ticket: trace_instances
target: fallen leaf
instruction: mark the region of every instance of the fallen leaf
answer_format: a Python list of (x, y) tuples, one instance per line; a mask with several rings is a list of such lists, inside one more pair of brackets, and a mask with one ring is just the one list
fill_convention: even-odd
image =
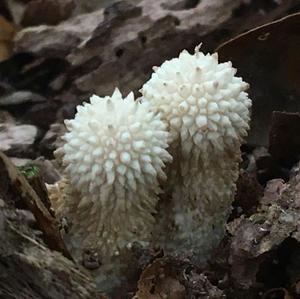
[(8, 21), (2, 16), (0, 14), (0, 61), (4, 60), (10, 57), (12, 53), (12, 43), (16, 30), (13, 24)]
[(296, 13), (276, 21), (251, 30), (221, 45), (217, 49), (221, 61), (232, 61), (234, 67), (238, 68), (238, 75), (242, 76), (244, 80), (250, 84), (250, 96), (253, 102), (251, 129), (248, 140), (252, 145), (262, 145), (267, 146), (268, 142), (268, 131), (273, 111), (286, 111), (291, 112), (300, 111), (300, 75), (299, 71), (300, 67), (300, 41), (299, 37), (300, 33), (300, 13)]
[[(228, 224), (228, 231), (233, 235), (230, 242), (230, 253), (231, 273), (235, 286), (242, 289), (252, 289), (258, 282), (258, 274), (262, 266), (270, 271), (276, 267), (276, 258), (281, 255), (277, 251), (280, 247), (289, 240), (295, 242), (300, 240), (300, 212), (299, 198), (300, 194), (300, 169), (298, 164), (293, 178), (287, 183), (280, 179), (273, 180), (269, 182), (265, 189), (264, 195), (260, 202), (259, 211), (248, 218), (241, 217)], [(284, 271), (288, 270), (278, 269), (271, 272), (274, 277), (267, 275), (269, 279), (276, 278), (278, 276), (282, 277)], [(290, 257), (293, 251), (293, 246), (286, 246), (287, 254)], [(285, 263), (281, 267), (287, 268), (289, 264)]]
[(142, 273), (138, 282), (138, 290), (134, 298), (137, 299), (164, 299), (162, 298), (175, 299), (196, 298), (203, 299), (221, 299), (225, 298), (224, 293), (210, 282), (206, 275), (200, 271), (197, 267), (187, 262), (184, 262), (179, 259), (166, 257), (156, 259), (156, 260), (151, 264), (146, 267)]
[(176, 273), (168, 260), (163, 258), (158, 258), (153, 263), (146, 267), (142, 274), (138, 283), (138, 291), (136, 294), (136, 299), (158, 299), (165, 298), (180, 299), (184, 299), (185, 288), (179, 281)]

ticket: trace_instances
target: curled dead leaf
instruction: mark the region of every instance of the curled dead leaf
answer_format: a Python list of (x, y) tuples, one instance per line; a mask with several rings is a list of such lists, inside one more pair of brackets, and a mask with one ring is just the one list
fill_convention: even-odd
[(268, 131), (273, 111), (285, 111), (294, 112), (300, 110), (300, 102), (298, 101), (300, 94), (300, 58), (299, 54), (300, 48), (300, 13), (296, 13), (273, 22), (259, 27), (242, 34), (218, 47), (217, 49), (221, 61), (226, 61), (230, 60), (238, 70), (238, 74), (242, 76), (244, 80), (250, 83), (250, 96), (253, 100), (253, 108), (251, 129), (248, 140), (251, 144), (267, 146), (268, 140)]

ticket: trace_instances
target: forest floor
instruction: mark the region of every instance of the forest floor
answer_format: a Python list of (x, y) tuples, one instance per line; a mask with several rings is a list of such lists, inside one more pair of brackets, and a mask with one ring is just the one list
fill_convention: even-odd
[(96, 286), (91, 269), (74, 261), (61, 235), (61, 223), (54, 217), (44, 183), (52, 184), (62, 178), (52, 153), (60, 144), (59, 138), (65, 132), (63, 120), (73, 118), (76, 106), (89, 98), (94, 93), (100, 96), (111, 94), (116, 86), (125, 94), (132, 90), (138, 96), (138, 90), (149, 77), (153, 67), (179, 54), (184, 49), (191, 50), (202, 42), (202, 52), (218, 52), (220, 61), (231, 61), (245, 81), (250, 83), (250, 97), (253, 102), (251, 127), (247, 141), (242, 147), (243, 158), (232, 213), (228, 221), (226, 236), (207, 265), (201, 266), (164, 255), (162, 251), (138, 252), (136, 269), (122, 286), (115, 290), (111, 298), (132, 298), (147, 299), (170, 298), (295, 299), (300, 297), (300, 113), (300, 55), (300, 1), (220, 0), (127, 1), (113, 2), (70, 0), (49, 0), (13, 1), (7, 0), (0, 3), (0, 299), (51, 298), (106, 298)]

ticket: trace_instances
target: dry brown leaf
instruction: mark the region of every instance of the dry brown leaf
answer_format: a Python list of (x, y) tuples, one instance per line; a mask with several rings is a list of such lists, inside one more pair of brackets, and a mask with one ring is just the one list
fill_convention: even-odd
[(235, 208), (234, 212), (231, 215), (231, 220), (238, 216), (239, 213), (242, 213), (246, 215), (251, 215), (256, 209), (259, 200), (262, 196), (263, 192), (263, 187), (259, 184), (255, 175), (246, 171), (241, 171), (239, 178), (237, 182), (237, 188), (233, 205)]
[[(284, 183), (281, 179), (275, 179), (269, 182), (265, 189), (264, 196), (260, 202), (260, 206), (257, 212), (248, 218), (241, 217), (228, 224), (228, 230), (232, 235), (230, 251), (231, 275), (237, 288), (248, 289), (253, 288), (258, 282), (258, 274), (261, 267), (265, 262), (264, 268), (269, 260), (277, 259), (278, 248), (286, 244), (289, 239), (295, 242), (300, 240), (300, 217), (299, 211), (300, 207), (299, 203), (300, 177), (299, 164), (295, 169), (295, 174), (288, 183)], [(287, 254), (292, 255), (293, 247), (289, 245)], [(271, 275), (282, 275), (282, 273), (276, 272)], [(285, 263), (283, 267), (289, 267)]]
[(136, 294), (136, 299), (159, 299), (163, 298), (182, 299), (184, 298), (185, 291), (185, 287), (180, 283), (176, 276), (178, 275), (174, 272), (167, 259), (160, 258), (155, 260), (152, 264), (146, 267), (142, 274), (138, 283), (138, 291)]
[(207, 276), (203, 273), (195, 266), (186, 261), (184, 262), (179, 259), (165, 257), (156, 259), (153, 263), (146, 267), (139, 279), (138, 284), (138, 290), (134, 298), (137, 299), (180, 299), (187, 298), (210, 299), (220, 299), (225, 298), (224, 293), (210, 282)]
[(12, 43), (14, 36), (16, 32), (16, 29), (13, 24), (8, 21), (2, 16), (0, 14), (0, 61), (4, 60), (11, 56), (12, 52)]
[(300, 58), (299, 54), (300, 50), (300, 13), (296, 13), (276, 21), (251, 30), (221, 45), (217, 49), (221, 61), (226, 61), (230, 60), (238, 70), (238, 75), (242, 76), (244, 80), (250, 83), (250, 95), (253, 100), (253, 108), (251, 130), (249, 137), (249, 142), (255, 145), (262, 145), (266, 146), (268, 142), (268, 129), (270, 124), (271, 116), (273, 111), (286, 111), (291, 112), (300, 111), (300, 103), (298, 100), (300, 96)]

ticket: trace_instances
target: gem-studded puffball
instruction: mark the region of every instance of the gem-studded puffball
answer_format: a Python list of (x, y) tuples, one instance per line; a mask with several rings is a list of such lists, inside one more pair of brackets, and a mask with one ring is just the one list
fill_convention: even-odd
[[(234, 198), (235, 185), (239, 172), (238, 164), (241, 158), (240, 147), (249, 127), (251, 101), (246, 92), (248, 85), (240, 78), (235, 76), (237, 70), (232, 67), (232, 62), (218, 63), (218, 54), (202, 54), (197, 46), (194, 54), (190, 54), (186, 51), (181, 52), (179, 57), (164, 62), (160, 67), (156, 67), (149, 81), (145, 83), (141, 90), (144, 102), (149, 102), (152, 106), (153, 111), (158, 111), (170, 130), (172, 140), (169, 150), (173, 157), (173, 162), (167, 173), (168, 179), (165, 188), (172, 200), (161, 202), (157, 219), (158, 224), (153, 235), (158, 237), (157, 242), (168, 252), (176, 254), (188, 254), (192, 252), (203, 261), (207, 259), (213, 248), (217, 246), (224, 234), (226, 221), (231, 211), (231, 204)], [(157, 234), (165, 229), (169, 234)]]
[(204, 55), (197, 47), (193, 56), (186, 51), (181, 52), (179, 57), (166, 61), (159, 67), (154, 67), (154, 72), (150, 80), (141, 89), (144, 98), (152, 104), (156, 109), (162, 113), (162, 117), (166, 120), (170, 128), (173, 138), (177, 138), (178, 133), (183, 141), (192, 136), (193, 143), (202, 147), (209, 141), (222, 147), (224, 141), (227, 137), (238, 138), (246, 136), (249, 127), (248, 123), (250, 118), (249, 113), (249, 109), (251, 103), (245, 90), (248, 88), (248, 84), (244, 82), (240, 77), (235, 77), (236, 71), (232, 66), (231, 62), (219, 63), (217, 53)]
[(81, 196), (66, 200), (62, 209), (66, 211), (66, 217), (71, 221), (73, 233), (81, 236), (85, 239), (83, 244), (97, 249), (102, 256), (108, 256), (118, 252), (121, 247), (129, 246), (134, 241), (145, 241), (150, 233), (154, 219), (155, 207), (158, 199), (156, 195), (160, 192), (158, 180), (166, 178), (163, 170), (165, 163), (171, 161), (171, 155), (166, 151), (169, 134), (166, 130), (166, 126), (160, 119), (159, 115), (150, 111), (148, 104), (135, 101), (132, 92), (124, 100), (117, 88), (112, 96), (101, 98), (95, 95), (90, 98), (90, 102), (77, 107), (77, 113), (74, 119), (65, 121), (68, 131), (63, 137), (65, 144), (57, 151), (63, 158), (66, 174), (71, 186), (79, 192)]

